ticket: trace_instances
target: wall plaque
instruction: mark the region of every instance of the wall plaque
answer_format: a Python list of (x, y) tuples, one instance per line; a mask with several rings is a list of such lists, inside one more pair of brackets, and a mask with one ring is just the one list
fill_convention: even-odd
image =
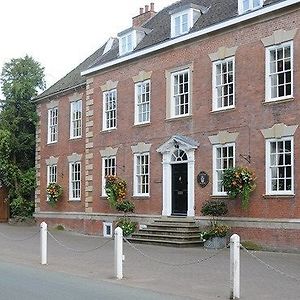
[(209, 176), (206, 172), (202, 171), (198, 174), (197, 179), (197, 181), (202, 188), (204, 188), (209, 182)]

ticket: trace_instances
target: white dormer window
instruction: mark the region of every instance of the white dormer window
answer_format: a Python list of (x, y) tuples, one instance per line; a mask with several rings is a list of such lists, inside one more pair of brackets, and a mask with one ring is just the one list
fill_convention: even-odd
[(121, 37), (120, 38), (120, 55), (123, 55), (132, 52), (135, 47), (136, 41), (135, 36), (135, 31), (132, 32)]
[(171, 38), (175, 37), (188, 33), (195, 23), (201, 14), (200, 8), (201, 7), (190, 4), (192, 5), (189, 5), (185, 6), (179, 10), (177, 9), (170, 12), (171, 16)]
[(263, 6), (263, 4), (264, 0), (239, 0), (239, 14), (242, 14), (250, 11), (253, 10), (257, 9)]
[(174, 36), (178, 36), (183, 34), (188, 33), (189, 29), (189, 17), (188, 13), (183, 13), (185, 14), (179, 14), (179, 15), (174, 17)]

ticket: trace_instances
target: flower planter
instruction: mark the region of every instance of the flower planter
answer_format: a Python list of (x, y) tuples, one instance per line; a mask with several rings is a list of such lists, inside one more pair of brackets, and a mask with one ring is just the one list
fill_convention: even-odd
[(227, 243), (227, 238), (225, 237), (212, 237), (204, 242), (204, 247), (208, 249), (220, 249), (225, 248), (225, 247)]

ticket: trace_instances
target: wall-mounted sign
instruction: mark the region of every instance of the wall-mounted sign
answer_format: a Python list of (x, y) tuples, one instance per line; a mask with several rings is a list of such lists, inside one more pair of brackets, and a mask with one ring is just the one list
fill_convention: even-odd
[(198, 174), (197, 179), (197, 181), (202, 188), (204, 188), (209, 182), (209, 176), (206, 172), (202, 171)]

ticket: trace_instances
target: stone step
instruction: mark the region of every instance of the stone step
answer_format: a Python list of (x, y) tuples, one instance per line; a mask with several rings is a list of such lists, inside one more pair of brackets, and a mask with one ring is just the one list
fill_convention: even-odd
[(179, 241), (195, 241), (200, 240), (200, 235), (187, 235), (189, 236), (181, 235), (171, 235), (159, 234), (143, 233), (140, 232), (132, 234), (133, 239), (134, 238), (141, 238), (149, 240), (160, 240)]
[(167, 223), (160, 223), (156, 222), (147, 225), (147, 228), (157, 228), (155, 229), (164, 228), (171, 228), (176, 229), (176, 228), (180, 229), (184, 228), (189, 229), (199, 229), (199, 226), (190, 224), (185, 224)]
[(184, 235), (188, 236), (196, 234), (200, 235), (201, 231), (200, 232), (199, 228), (190, 230), (180, 229), (182, 228), (174, 229), (160, 229), (146, 228), (144, 229), (140, 229), (139, 232), (153, 234), (172, 235)]
[(132, 237), (127, 239), (129, 240), (127, 241), (134, 243), (147, 244), (164, 246), (175, 247), (191, 247), (200, 246), (202, 247), (204, 242), (199, 240), (200, 241), (182, 241), (162, 240), (152, 239), (136, 238)]

